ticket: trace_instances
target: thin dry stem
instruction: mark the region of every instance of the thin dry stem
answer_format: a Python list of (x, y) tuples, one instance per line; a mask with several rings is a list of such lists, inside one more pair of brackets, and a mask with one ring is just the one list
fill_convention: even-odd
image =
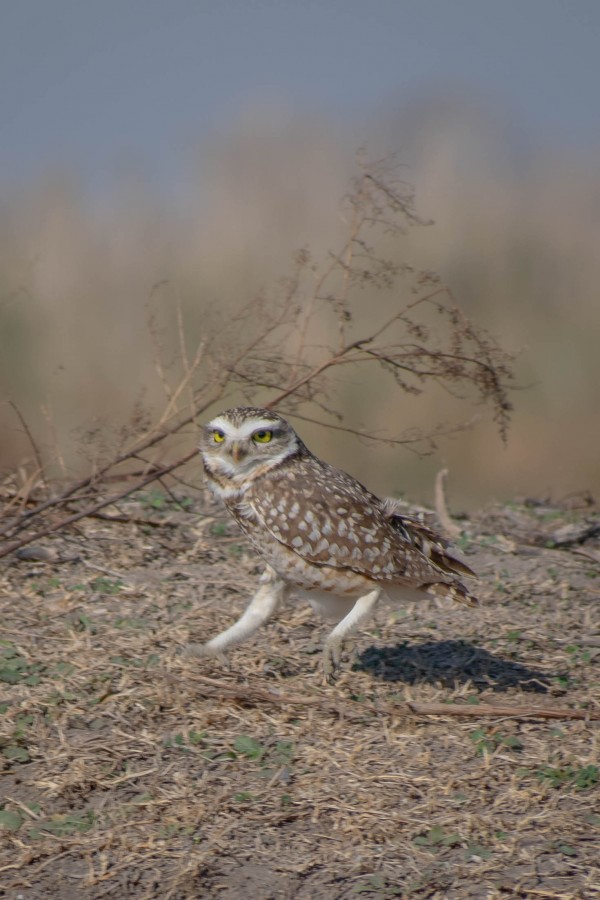
[(445, 480), (448, 474), (448, 470), (444, 468), (437, 473), (435, 484), (435, 507), (438, 520), (450, 537), (455, 538), (459, 538), (461, 534), (461, 530), (452, 520), (448, 511), (445, 495)]

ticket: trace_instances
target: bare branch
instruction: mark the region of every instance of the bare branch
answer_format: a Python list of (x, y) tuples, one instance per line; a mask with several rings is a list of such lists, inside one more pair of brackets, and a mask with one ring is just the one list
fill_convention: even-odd
[[(397, 168), (386, 159), (370, 163), (360, 158), (358, 176), (344, 202), (345, 232), (339, 245), (315, 263), (307, 247), (295, 254), (291, 275), (280, 282), (272, 296), (264, 291), (248, 299), (241, 307), (218, 315), (211, 311), (191, 357), (182, 303), (176, 298), (174, 320), (159, 325), (157, 312), (149, 307), (158, 291), (170, 287), (167, 281), (158, 282), (149, 294), (147, 320), (155, 355), (155, 367), (166, 398), (163, 408), (148, 415), (139, 405), (129, 426), (116, 430), (117, 448), (108, 450), (107, 428), (96, 427), (85, 438), (91, 447), (96, 439), (92, 473), (69, 482), (53, 497), (31, 505), (35, 479), (28, 477), (26, 493), (15, 488), (3, 513), (1, 555), (68, 526), (156, 480), (168, 491), (167, 474), (185, 484), (178, 470), (195, 456), (193, 449), (172, 461), (174, 440), (217, 403), (244, 401), (258, 404), (368, 440), (403, 446), (416, 452), (431, 452), (438, 437), (466, 427), (464, 422), (420, 432), (414, 429), (382, 434), (345, 420), (340, 388), (349, 364), (392, 397), (394, 392), (416, 394), (437, 383), (462, 399), (476, 392), (479, 402), (489, 405), (504, 439), (511, 411), (512, 359), (490, 335), (472, 325), (434, 274), (413, 269), (393, 247), (407, 228), (424, 224), (415, 212), (413, 190), (397, 176)], [(36, 446), (20, 410), (12, 405), (33, 446), (37, 467), (47, 483), (44, 448)], [(101, 500), (100, 495), (113, 480), (128, 477), (126, 488)], [(56, 439), (54, 456), (64, 467)], [(170, 346), (173, 359), (164, 359)], [(334, 421), (320, 420), (319, 412)]]
[(12, 399), (8, 399), (8, 404), (14, 411), (28, 439), (36, 460), (39, 476), (40, 474), (45, 485), (48, 483), (45, 475), (44, 466), (40, 452), (30, 429), (17, 404)]

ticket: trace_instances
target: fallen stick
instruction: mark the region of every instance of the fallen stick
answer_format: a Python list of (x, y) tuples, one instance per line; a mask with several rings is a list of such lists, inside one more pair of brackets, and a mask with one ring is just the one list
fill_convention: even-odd
[(550, 708), (531, 706), (515, 707), (492, 704), (466, 704), (422, 703), (408, 700), (406, 704), (413, 712), (423, 715), (447, 715), (472, 717), (485, 716), (560, 719), (600, 720), (600, 710), (596, 711), (578, 709), (558, 708)]
[(407, 701), (403, 704), (372, 704), (359, 701), (328, 701), (322, 697), (293, 695), (284, 694), (278, 691), (250, 685), (235, 684), (195, 674), (191, 680), (204, 686), (204, 692), (210, 696), (228, 697), (235, 700), (262, 702), (294, 706), (316, 706), (343, 715), (347, 713), (367, 712), (390, 715), (402, 713), (430, 716), (482, 717), (491, 716), (499, 717), (592, 720), (600, 720), (600, 710), (595, 711), (576, 709), (529, 706), (518, 707), (490, 704), (426, 703), (414, 701)]

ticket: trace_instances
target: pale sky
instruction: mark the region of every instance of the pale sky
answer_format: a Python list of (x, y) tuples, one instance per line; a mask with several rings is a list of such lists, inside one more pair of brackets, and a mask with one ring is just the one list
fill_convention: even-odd
[(0, 0), (0, 187), (30, 182), (55, 166), (76, 172), (82, 184), (101, 185), (120, 162), (141, 163), (150, 176), (167, 182), (184, 161), (190, 142), (225, 128), (253, 104), (273, 103), (301, 116), (314, 112), (336, 123), (368, 127), (374, 113), (437, 89), (472, 92), (526, 129), (533, 140), (594, 154), (600, 150), (600, 0), (258, 0)]

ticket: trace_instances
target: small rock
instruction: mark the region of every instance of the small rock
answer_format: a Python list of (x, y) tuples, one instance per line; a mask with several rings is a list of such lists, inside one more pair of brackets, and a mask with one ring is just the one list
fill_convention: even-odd
[(57, 552), (53, 549), (34, 545), (28, 545), (17, 550), (15, 554), (18, 559), (25, 561), (55, 561), (58, 556)]

